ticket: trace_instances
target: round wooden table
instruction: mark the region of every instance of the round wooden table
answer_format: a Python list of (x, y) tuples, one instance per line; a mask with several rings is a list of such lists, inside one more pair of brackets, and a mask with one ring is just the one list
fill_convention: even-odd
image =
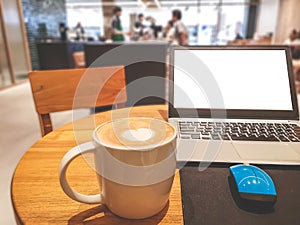
[[(140, 116), (167, 119), (167, 105), (152, 105), (150, 106), (141, 106), (130, 108), (119, 109), (96, 114), (79, 120), (73, 123), (67, 124), (43, 137), (28, 150), (19, 163), (14, 174), (12, 182), (12, 198), (16, 213), (21, 222), (25, 224), (32, 224), (36, 225), (41, 224), (96, 224), (100, 225), (121, 224), (152, 224), (183, 224), (183, 219), (179, 172), (176, 173), (168, 205), (158, 214), (150, 218), (142, 220), (133, 220), (123, 219), (114, 215), (103, 205), (90, 205), (76, 202), (67, 197), (61, 189), (58, 176), (58, 171), (61, 159), (66, 152), (78, 144), (91, 140), (92, 134), (92, 130), (100, 124), (108, 120), (130, 116)], [(83, 157), (78, 157), (71, 165), (68, 171), (68, 179), (75, 190), (85, 194), (92, 194), (99, 193), (99, 189), (95, 173), (91, 168)]]

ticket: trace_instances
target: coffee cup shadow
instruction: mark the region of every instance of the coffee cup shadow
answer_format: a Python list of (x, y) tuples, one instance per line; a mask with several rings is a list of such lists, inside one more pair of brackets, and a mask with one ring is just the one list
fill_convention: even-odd
[(168, 201), (165, 207), (157, 214), (151, 217), (143, 219), (128, 219), (120, 217), (114, 214), (104, 205), (99, 205), (95, 207), (79, 213), (71, 217), (68, 221), (68, 225), (83, 224), (89, 225), (110, 224), (120, 224), (124, 225), (128, 224), (133, 225), (135, 224), (138, 225), (142, 224), (147, 223), (147, 225), (155, 225), (159, 224), (162, 219), (164, 218), (168, 211), (169, 207), (169, 201)]

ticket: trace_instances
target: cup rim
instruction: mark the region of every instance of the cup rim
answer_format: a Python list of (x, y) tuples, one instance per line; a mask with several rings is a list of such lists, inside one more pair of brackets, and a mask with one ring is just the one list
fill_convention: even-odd
[[(171, 142), (177, 137), (177, 132), (175, 126), (170, 123), (166, 121), (159, 118), (143, 117), (129, 117), (127, 118), (121, 118), (113, 120), (110, 120), (103, 123), (96, 127), (93, 132), (93, 140), (98, 144), (102, 146), (119, 150), (138, 151), (148, 151), (152, 150), (157, 147), (163, 146), (170, 143)], [(111, 123), (115, 121), (123, 120), (127, 120), (128, 119), (139, 119), (156, 120), (168, 125), (169, 126), (173, 129), (174, 133), (173, 134), (169, 139), (162, 142), (158, 144), (154, 144), (148, 145), (144, 147), (143, 146), (139, 147), (132, 147), (129, 149), (125, 146), (120, 146), (108, 144), (100, 140), (97, 134), (97, 130), (109, 123)]]

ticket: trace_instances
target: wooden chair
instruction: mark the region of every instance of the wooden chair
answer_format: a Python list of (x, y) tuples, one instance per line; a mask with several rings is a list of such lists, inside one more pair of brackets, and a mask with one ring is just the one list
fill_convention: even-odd
[(50, 113), (81, 108), (91, 108), (101, 106), (114, 105), (118, 108), (124, 106), (127, 99), (124, 66), (114, 66), (112, 67), (107, 67), (83, 69), (54, 70), (42, 71), (34, 71), (29, 73), (29, 77), (36, 109), (39, 116), (41, 131), (43, 136), (52, 131), (52, 124), (50, 116)]
[(81, 52), (75, 52), (73, 53), (74, 67), (77, 68), (85, 68), (86, 66), (85, 60), (85, 56), (83, 51), (79, 51)]

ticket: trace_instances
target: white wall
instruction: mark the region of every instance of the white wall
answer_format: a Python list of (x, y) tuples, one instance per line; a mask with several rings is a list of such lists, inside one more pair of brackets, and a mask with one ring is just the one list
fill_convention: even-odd
[(264, 35), (271, 32), (274, 34), (276, 29), (277, 20), (279, 7), (279, 1), (281, 0), (261, 0), (261, 5), (259, 9), (258, 18), (256, 29), (256, 31), (258, 35)]

